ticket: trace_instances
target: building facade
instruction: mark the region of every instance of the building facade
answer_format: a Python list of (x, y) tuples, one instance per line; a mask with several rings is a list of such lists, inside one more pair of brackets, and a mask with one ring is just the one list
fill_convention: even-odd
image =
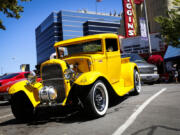
[(146, 0), (147, 10), (149, 23), (150, 33), (160, 32), (160, 25), (156, 22), (155, 22), (154, 18), (158, 16), (167, 16), (167, 11), (173, 8), (172, 3), (173, 0)]
[(58, 17), (56, 13), (52, 13), (36, 28), (35, 32), (36, 34), (36, 50), (37, 60), (37, 64), (39, 64), (43, 62), (48, 59), (49, 59), (50, 55), (54, 52), (55, 52), (54, 47), (53, 49), (53, 44), (58, 41), (62, 40), (62, 31), (61, 22), (58, 22)]
[[(89, 33), (85, 35), (100, 33), (109, 33), (109, 32), (113, 33), (117, 33), (118, 30), (120, 26), (120, 19), (122, 19), (118, 16), (112, 16), (105, 14), (96, 13), (84, 11), (75, 12), (71, 11), (61, 11), (59, 12), (54, 12), (49, 15), (36, 29), (36, 42), (37, 60), (37, 64), (40, 64), (45, 61), (49, 59), (50, 55), (54, 52), (55, 52), (54, 47), (53, 48), (54, 43), (62, 40), (70, 39), (82, 36), (84, 37), (84, 33)], [(114, 28), (114, 24), (116, 24), (117, 28)], [(101, 26), (100, 28), (100, 24), (104, 24)], [(90, 32), (94, 31), (91, 34)], [(107, 25), (108, 23), (108, 27), (107, 29)], [(86, 29), (89, 28), (91, 29)]]
[(84, 35), (90, 35), (104, 33), (114, 33), (118, 34), (118, 29), (120, 28), (120, 24), (119, 23), (107, 22), (102, 22), (92, 21), (88, 21), (84, 23), (83, 26), (83, 31)]
[[(160, 26), (155, 20), (154, 21), (155, 17), (160, 16), (167, 16), (167, 11), (173, 8), (172, 1), (174, 0), (146, 0), (147, 13), (148, 19), (149, 28), (149, 32), (152, 33), (160, 32)], [(144, 10), (143, 6), (145, 5), (142, 4), (140, 5), (136, 5), (137, 18), (143, 17), (145, 16), (144, 14)], [(138, 22), (139, 24), (139, 19)]]

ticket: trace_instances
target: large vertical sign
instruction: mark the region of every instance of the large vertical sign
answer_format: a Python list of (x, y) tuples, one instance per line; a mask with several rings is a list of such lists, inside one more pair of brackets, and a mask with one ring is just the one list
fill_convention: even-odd
[(134, 19), (133, 19), (134, 17), (133, 12), (133, 8), (132, 1), (130, 0), (123, 0), (124, 15), (125, 30), (126, 36), (127, 37), (131, 37), (135, 36), (135, 32)]
[(146, 27), (146, 23), (144, 18), (140, 18), (139, 23), (140, 21), (140, 27), (141, 37), (147, 39), (147, 32)]

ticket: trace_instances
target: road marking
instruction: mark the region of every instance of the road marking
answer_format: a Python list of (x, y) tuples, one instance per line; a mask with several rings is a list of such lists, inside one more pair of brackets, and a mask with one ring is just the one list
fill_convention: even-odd
[(9, 115), (0, 116), (0, 119), (3, 119), (7, 117), (13, 116), (13, 114), (7, 114)]
[(137, 112), (135, 112), (127, 119), (125, 123), (118, 128), (112, 135), (120, 135), (134, 122), (139, 114), (142, 112), (149, 103), (162, 93), (168, 89), (166, 88), (161, 89), (159, 92), (158, 92), (145, 101), (136, 111)]
[(8, 101), (0, 101), (0, 104), (8, 103)]

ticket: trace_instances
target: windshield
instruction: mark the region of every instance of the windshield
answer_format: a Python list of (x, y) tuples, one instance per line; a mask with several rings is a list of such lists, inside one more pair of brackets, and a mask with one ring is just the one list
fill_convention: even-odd
[(84, 43), (73, 44), (71, 45), (58, 47), (58, 57), (62, 57), (75, 54), (82, 53), (88, 53), (101, 52), (102, 50), (101, 40), (95, 40), (97, 41), (82, 42)]
[(140, 58), (142, 57), (137, 54), (122, 54), (121, 56), (122, 58), (129, 57), (130, 57), (130, 61), (133, 62), (147, 62), (142, 58)]
[(5, 79), (9, 79), (14, 77), (18, 75), (18, 73), (13, 73), (15, 74), (9, 74), (1, 77), (0, 80)]

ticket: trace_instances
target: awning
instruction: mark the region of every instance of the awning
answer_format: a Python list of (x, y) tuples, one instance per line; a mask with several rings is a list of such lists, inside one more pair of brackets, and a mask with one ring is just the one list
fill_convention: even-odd
[(165, 54), (164, 59), (166, 61), (174, 61), (175, 60), (180, 59), (180, 48), (169, 46), (168, 47)]

